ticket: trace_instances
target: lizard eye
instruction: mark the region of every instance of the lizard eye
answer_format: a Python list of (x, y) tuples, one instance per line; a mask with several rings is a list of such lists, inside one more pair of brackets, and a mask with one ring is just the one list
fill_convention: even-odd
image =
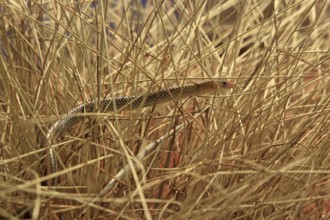
[(227, 89), (235, 87), (234, 86), (234, 84), (229, 81), (227, 81), (223, 80), (225, 81), (221, 81), (219, 82), (219, 86), (220, 86)]

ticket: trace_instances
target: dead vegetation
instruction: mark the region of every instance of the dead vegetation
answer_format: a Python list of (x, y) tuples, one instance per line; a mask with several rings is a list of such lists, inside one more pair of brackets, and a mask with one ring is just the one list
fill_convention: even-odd
[[(221, 1), (83, 1), (52, 1), (41, 3), (30, 1), (0, 1), (1, 24), (0, 81), (0, 147), (0, 193), (1, 197), (0, 214), (3, 218), (66, 219), (304, 219), (330, 219), (330, 156), (329, 152), (330, 142), (330, 76), (329, 71), (330, 5), (328, 1)], [(60, 170), (55, 174), (45, 176), (47, 149), (39, 148), (38, 144), (51, 124), (79, 103), (96, 98), (134, 95), (169, 87), (209, 79), (217, 80), (227, 78), (238, 86), (226, 93), (195, 97), (150, 108), (113, 113), (96, 113), (60, 138), (54, 146), (58, 154)], [(93, 201), (111, 179), (126, 165), (136, 163), (136, 154), (165, 135), (169, 135), (104, 196)], [(57, 175), (60, 183), (52, 188), (42, 183)]]

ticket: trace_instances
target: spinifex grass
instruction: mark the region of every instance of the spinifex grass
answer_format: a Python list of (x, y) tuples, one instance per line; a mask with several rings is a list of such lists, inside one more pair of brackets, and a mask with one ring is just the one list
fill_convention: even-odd
[[(109, 218), (135, 219), (139, 218), (198, 219), (316, 219), (330, 216), (329, 156), (330, 130), (329, 22), (330, 4), (326, 1), (261, 1), (124, 1), (95, 1), (82, 3), (63, 1), (52, 1), (48, 3), (4, 1), (0, 3), (1, 24), (0, 79), (0, 136), (0, 173), (0, 215), (5, 218), (29, 216), (38, 219)], [(191, 98), (148, 108), (109, 114), (97, 113), (89, 114), (85, 121), (58, 139), (54, 145), (59, 161), (59, 172), (47, 176), (47, 150), (38, 146), (50, 125), (78, 104), (96, 98), (128, 96), (199, 81), (222, 78), (228, 79), (238, 85), (229, 92)], [(126, 176), (115, 184), (113, 190), (93, 201), (114, 176), (127, 164), (132, 165)], [(134, 156), (155, 142), (158, 146), (140, 161)], [(53, 188), (46, 185), (55, 175), (60, 181)]]

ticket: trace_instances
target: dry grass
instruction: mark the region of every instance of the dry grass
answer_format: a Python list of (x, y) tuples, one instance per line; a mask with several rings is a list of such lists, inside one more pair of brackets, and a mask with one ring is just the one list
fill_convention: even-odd
[[(77, 5), (75, 1), (57, 1), (42, 4), (31, 1), (0, 1), (1, 22), (0, 83), (1, 119), (0, 214), (3, 218), (66, 219), (141, 219), (325, 219), (330, 218), (330, 157), (329, 153), (330, 141), (330, 61), (329, 41), (330, 37), (330, 3), (326, 1), (276, 1), (148, 1), (144, 6), (137, 1), (89, 2)], [(37, 144), (52, 123), (79, 103), (96, 97), (134, 95), (175, 85), (181, 85), (202, 80), (227, 78), (238, 85), (228, 93), (192, 98), (150, 108), (109, 114), (96, 113), (57, 141), (55, 146), (60, 160), (59, 184), (51, 188), (41, 183), (53, 176), (44, 175), (47, 149), (39, 148)], [(139, 150), (171, 131), (176, 126), (185, 126), (159, 144), (140, 164), (103, 198), (87, 206), (120, 169), (134, 159)]]

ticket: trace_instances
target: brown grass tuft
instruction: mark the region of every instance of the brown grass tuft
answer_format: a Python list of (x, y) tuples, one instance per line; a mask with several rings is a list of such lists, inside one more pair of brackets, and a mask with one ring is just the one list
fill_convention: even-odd
[[(148, 1), (144, 4), (139, 1), (57, 1), (35, 1), (0, 1), (0, 157), (0, 197), (0, 215), (4, 218), (63, 219), (116, 219), (325, 219), (330, 218), (330, 115), (330, 52), (329, 48), (330, 30), (330, 4), (327, 0), (295, 1)], [(149, 108), (111, 114), (96, 113), (57, 140), (54, 146), (59, 158), (59, 184), (52, 188), (41, 184), (52, 177), (45, 174), (47, 148), (39, 148), (38, 144), (50, 125), (79, 103), (99, 97), (135, 95), (162, 88), (210, 79), (229, 79), (238, 86), (226, 93), (191, 98)], [(127, 164), (132, 164), (139, 151), (177, 127), (184, 126), (163, 141), (105, 196), (90, 204), (109, 181)]]

